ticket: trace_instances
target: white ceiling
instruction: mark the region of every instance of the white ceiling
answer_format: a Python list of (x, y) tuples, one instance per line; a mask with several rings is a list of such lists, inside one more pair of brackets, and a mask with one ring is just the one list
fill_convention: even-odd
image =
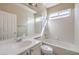
[(49, 8), (59, 4), (60, 3), (43, 3), (43, 5), (47, 8)]

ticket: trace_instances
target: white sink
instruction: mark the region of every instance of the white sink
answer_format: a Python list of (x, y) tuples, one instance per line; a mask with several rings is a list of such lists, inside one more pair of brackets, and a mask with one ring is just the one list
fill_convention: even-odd
[(32, 41), (28, 40), (24, 41), (18, 42), (15, 44), (15, 47), (19, 48), (23, 47), (27, 46), (26, 47), (32, 44)]

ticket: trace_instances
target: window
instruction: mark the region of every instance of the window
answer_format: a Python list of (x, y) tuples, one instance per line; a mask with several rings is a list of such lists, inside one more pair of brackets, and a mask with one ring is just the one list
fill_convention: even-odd
[(41, 21), (41, 17), (37, 17), (36, 20), (36, 22), (40, 22)]
[(49, 15), (49, 19), (56, 19), (66, 17), (70, 16), (71, 9), (65, 9), (67, 10), (58, 11), (60, 12), (53, 13)]

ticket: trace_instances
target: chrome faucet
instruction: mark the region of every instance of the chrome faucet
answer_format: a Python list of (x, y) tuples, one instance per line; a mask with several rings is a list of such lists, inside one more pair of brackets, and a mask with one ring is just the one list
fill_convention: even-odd
[(21, 42), (22, 40), (22, 38), (20, 37), (16, 39), (16, 42)]

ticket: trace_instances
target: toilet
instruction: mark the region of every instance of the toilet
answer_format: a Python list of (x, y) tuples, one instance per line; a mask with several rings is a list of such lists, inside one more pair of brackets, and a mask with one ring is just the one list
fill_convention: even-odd
[(42, 45), (41, 48), (41, 54), (44, 55), (53, 55), (53, 48), (47, 45)]

